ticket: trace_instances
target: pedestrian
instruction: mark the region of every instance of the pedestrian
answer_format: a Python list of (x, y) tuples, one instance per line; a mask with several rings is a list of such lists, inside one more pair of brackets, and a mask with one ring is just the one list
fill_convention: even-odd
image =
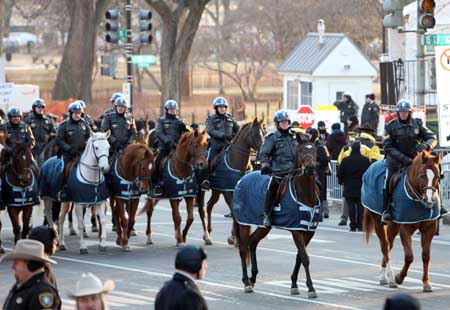
[(361, 119), (361, 124), (362, 126), (366, 126), (372, 129), (376, 132), (378, 127), (380, 109), (378, 105), (375, 101), (375, 96), (372, 92), (371, 94), (367, 94), (365, 97), (365, 103), (362, 110)]
[(319, 121), (317, 125), (318, 126), (319, 134), (319, 138), (322, 143), (326, 144), (327, 140), (329, 136), (329, 134), (326, 129), (326, 125), (324, 121)]
[[(57, 248), (58, 240), (58, 236), (57, 231), (53, 228), (46, 225), (42, 225), (33, 228), (30, 233), (29, 239), (35, 240), (41, 242), (44, 246), (44, 251), (46, 255), (50, 257), (56, 252)], [(51, 264), (46, 263), (44, 267), (45, 272), (48, 279), (53, 286), (57, 287), (56, 281), (56, 277), (50, 265)]]
[(76, 301), (76, 310), (103, 310), (108, 309), (107, 303), (104, 297), (105, 294), (108, 294), (114, 289), (115, 285), (114, 281), (108, 280), (103, 283), (100, 278), (89, 272), (82, 274), (80, 279), (76, 282), (75, 289), (69, 292), (68, 296)]
[(61, 309), (61, 300), (58, 291), (49, 281), (45, 274), (44, 267), (46, 263), (56, 264), (56, 262), (48, 257), (44, 252), (44, 245), (39, 241), (28, 239), (22, 239), (17, 242), (14, 250), (2, 256), (0, 261), (13, 260), (12, 267), (16, 282), (9, 292), (3, 305), (3, 310), (38, 309)]
[(349, 91), (345, 91), (343, 95), (343, 100), (334, 102), (334, 104), (338, 109), (340, 112), (340, 122), (344, 124), (344, 132), (346, 133), (348, 132), (348, 128), (347, 121), (350, 116), (354, 115), (358, 115), (358, 106), (353, 100), (352, 95)]
[(207, 270), (206, 251), (201, 247), (187, 245), (178, 251), (175, 260), (175, 272), (171, 280), (165, 283), (157, 295), (155, 301), (155, 310), (171, 310), (175, 309), (192, 310), (203, 310), (208, 308), (206, 302), (201, 293), (196, 283), (197, 280), (204, 280)]
[(403, 293), (399, 293), (394, 295), (387, 298), (386, 299), (384, 307), (384, 310), (420, 310), (421, 308), (419, 300), (415, 298), (415, 297), (408, 294)]
[(346, 137), (345, 133), (341, 130), (341, 125), (338, 123), (334, 123), (331, 128), (332, 128), (332, 131), (328, 138), (327, 143), (326, 145), (330, 153), (331, 160), (337, 160), (340, 152), (346, 143)]
[(349, 136), (355, 137), (356, 136), (356, 132), (359, 126), (359, 122), (357, 116), (355, 115), (351, 115), (347, 120), (347, 129), (346, 134)]
[(361, 193), (362, 179), (363, 175), (370, 166), (370, 160), (362, 155), (360, 151), (361, 144), (356, 140), (351, 146), (352, 151), (348, 157), (344, 158), (340, 166), (339, 165), (337, 175), (339, 183), (343, 185), (343, 196), (347, 203), (349, 209), (350, 225), (350, 231), (362, 231), (363, 207), (361, 201)]

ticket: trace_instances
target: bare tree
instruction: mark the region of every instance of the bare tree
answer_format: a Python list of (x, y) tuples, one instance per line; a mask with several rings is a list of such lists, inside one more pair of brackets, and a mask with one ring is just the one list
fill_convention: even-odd
[(95, 60), (95, 48), (98, 26), (108, 5), (111, 0), (98, 0), (94, 1), (88, 0), (77, 0), (79, 1), (66, 0), (71, 21), (68, 39), (64, 49), (63, 57), (60, 65), (55, 85), (53, 91), (53, 99), (60, 100), (65, 100), (71, 98), (81, 99), (87, 102), (92, 102), (92, 93), (93, 71)]
[[(0, 20), (0, 58), (2, 57), (3, 53), (3, 40), (4, 24), (3, 20), (4, 19)], [(4, 16), (5, 12), (5, 0), (0, 0), (0, 16)]]
[[(210, 0), (190, 0), (192, 1), (178, 0), (167, 1), (159, 0), (145, 0), (159, 15), (161, 19), (162, 29), (162, 37), (160, 59), (161, 57), (161, 91), (162, 89), (161, 103), (170, 98), (181, 102), (180, 87), (180, 83), (191, 48), (195, 36), (202, 16), (206, 6)], [(161, 104), (161, 111), (163, 109)]]

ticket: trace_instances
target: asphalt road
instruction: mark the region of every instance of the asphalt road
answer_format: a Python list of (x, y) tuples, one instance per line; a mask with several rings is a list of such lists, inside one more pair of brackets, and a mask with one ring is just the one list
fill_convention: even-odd
[[(420, 236), (416, 236), (414, 241), (415, 259), (405, 283), (396, 290), (378, 284), (379, 263), (381, 259), (378, 242), (374, 237), (368, 246), (360, 232), (349, 232), (348, 228), (337, 226), (338, 214), (334, 213), (320, 225), (316, 234), (308, 249), (310, 253), (312, 278), (318, 294), (318, 299), (307, 299), (304, 272), (300, 270), (299, 283), (301, 295), (290, 296), (290, 277), (295, 261), (296, 250), (289, 233), (281, 230), (273, 230), (269, 237), (261, 242), (258, 252), (260, 273), (253, 294), (244, 293), (241, 278), (240, 261), (236, 249), (225, 243), (232, 221), (222, 216), (227, 210), (222, 200), (214, 211), (213, 224), (213, 245), (207, 247), (209, 267), (206, 280), (199, 283), (211, 309), (306, 309), (310, 310), (333, 309), (382, 309), (386, 297), (399, 292), (406, 292), (419, 298), (424, 309), (448, 309), (450, 302), (450, 272), (448, 272), (450, 243), (450, 226), (441, 226), (441, 236), (435, 237), (432, 249), (431, 279), (433, 284), (434, 293), (422, 293), (421, 273)], [(130, 240), (131, 252), (124, 252), (114, 244), (115, 235), (108, 226), (108, 250), (104, 253), (97, 250), (96, 233), (89, 233), (89, 255), (79, 255), (78, 236), (66, 236), (68, 251), (58, 252), (54, 258), (59, 262), (55, 269), (59, 289), (63, 299), (63, 309), (73, 309), (75, 303), (65, 295), (69, 289), (73, 288), (75, 279), (83, 272), (91, 271), (104, 279), (114, 279), (117, 287), (108, 298), (112, 309), (152, 309), (157, 291), (171, 276), (174, 270), (173, 262), (176, 251), (170, 208), (168, 202), (162, 201), (155, 211), (153, 221), (153, 245), (145, 245), (145, 216), (139, 217), (137, 224), (138, 235)], [(2, 304), (9, 289), (14, 284), (9, 263), (0, 263), (0, 300)], [(3, 224), (2, 239), (7, 250), (13, 249), (13, 236), (5, 211), (1, 213)], [(199, 219), (197, 215), (188, 237), (188, 244), (202, 244), (202, 234)], [(397, 271), (403, 262), (403, 252), (398, 240), (392, 255), (393, 266)]]

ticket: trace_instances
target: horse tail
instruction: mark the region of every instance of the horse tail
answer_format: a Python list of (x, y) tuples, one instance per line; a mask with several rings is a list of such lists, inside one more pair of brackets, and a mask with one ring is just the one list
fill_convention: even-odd
[(363, 229), (365, 233), (366, 242), (368, 243), (370, 238), (371, 233), (374, 231), (374, 224), (369, 213), (370, 212), (368, 209), (364, 209), (363, 222)]

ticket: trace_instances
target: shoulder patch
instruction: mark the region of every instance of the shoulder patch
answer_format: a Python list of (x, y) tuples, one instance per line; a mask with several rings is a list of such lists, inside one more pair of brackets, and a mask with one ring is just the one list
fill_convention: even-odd
[(38, 299), (39, 299), (39, 303), (45, 308), (48, 308), (53, 306), (54, 301), (54, 297), (53, 293), (49, 292), (42, 292), (44, 293), (40, 293)]

